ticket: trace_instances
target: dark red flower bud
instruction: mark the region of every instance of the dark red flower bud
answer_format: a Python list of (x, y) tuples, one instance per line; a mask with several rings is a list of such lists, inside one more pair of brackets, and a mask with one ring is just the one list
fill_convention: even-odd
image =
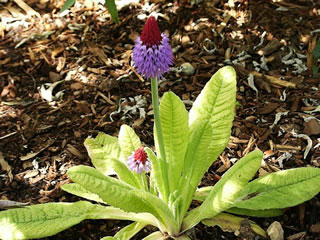
[(148, 46), (149, 47), (155, 45), (160, 45), (161, 43), (162, 37), (156, 19), (152, 16), (150, 17), (149, 17), (144, 27), (140, 38), (144, 45)]

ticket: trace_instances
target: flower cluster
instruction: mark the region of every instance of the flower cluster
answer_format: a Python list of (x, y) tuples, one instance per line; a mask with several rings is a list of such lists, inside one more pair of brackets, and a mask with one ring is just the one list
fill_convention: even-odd
[(139, 148), (135, 151), (131, 153), (133, 154), (129, 156), (127, 164), (129, 169), (138, 173), (141, 174), (143, 171), (148, 172), (151, 170), (151, 165), (150, 161), (147, 157), (147, 155), (145, 151), (143, 146)]
[(169, 67), (173, 62), (173, 55), (172, 50), (169, 43), (169, 38), (163, 33), (161, 34), (157, 23), (154, 17), (152, 15), (147, 21), (143, 29), (141, 36), (136, 39), (135, 44), (133, 51), (133, 58), (134, 64), (137, 69), (138, 73), (142, 74), (146, 79), (155, 78), (160, 79), (164, 73), (169, 71)]

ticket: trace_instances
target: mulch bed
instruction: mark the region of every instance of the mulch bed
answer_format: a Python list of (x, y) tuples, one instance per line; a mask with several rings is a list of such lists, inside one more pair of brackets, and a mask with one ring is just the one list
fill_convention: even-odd
[[(0, 198), (22, 202), (39, 203), (66, 201), (76, 201), (80, 199), (60, 190), (60, 186), (69, 182), (66, 172), (71, 166), (82, 164), (90, 166), (90, 160), (82, 142), (89, 136), (94, 136), (100, 131), (117, 136), (121, 125), (127, 124), (133, 127), (146, 146), (153, 146), (152, 130), (153, 126), (150, 83), (137, 74), (131, 63), (131, 54), (135, 39), (140, 33), (148, 15), (152, 12), (157, 15), (160, 29), (169, 35), (175, 58), (175, 65), (160, 83), (160, 95), (169, 90), (173, 91), (183, 99), (188, 109), (210, 77), (223, 65), (233, 65), (237, 71), (238, 89), (237, 96), (238, 106), (229, 145), (210, 169), (203, 180), (202, 185), (212, 185), (231, 165), (234, 158), (238, 159), (257, 147), (265, 153), (263, 166), (259, 171), (259, 175), (283, 169), (307, 166), (320, 167), (320, 135), (319, 112), (314, 111), (320, 102), (319, 79), (313, 77), (311, 70), (311, 54), (320, 33), (320, 1), (247, 1), (243, 0), (225, 1), (152, 1), (148, 3), (143, 1), (118, 1), (120, 25), (113, 23), (104, 7), (91, 1), (79, 1), (63, 16), (58, 15), (63, 1), (50, 0), (42, 1), (27, 0), (27, 4), (35, 10), (27, 13), (13, 1), (0, 1), (0, 8), (0, 95), (0, 192)], [(309, 201), (288, 210), (280, 218), (252, 219), (265, 229), (275, 220), (281, 223), (287, 239), (320, 239), (320, 204), (319, 195)], [(117, 221), (87, 221), (47, 239), (98, 239), (107, 235), (113, 235), (128, 223)], [(247, 237), (242, 233), (237, 237), (232, 233), (224, 233), (218, 227), (212, 228), (199, 224), (191, 234), (197, 239), (243, 239)], [(148, 228), (137, 235), (136, 239), (141, 239), (155, 229)]]

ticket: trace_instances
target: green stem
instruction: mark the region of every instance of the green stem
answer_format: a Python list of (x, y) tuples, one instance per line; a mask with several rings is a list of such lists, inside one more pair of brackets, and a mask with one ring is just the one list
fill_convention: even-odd
[(164, 186), (164, 194), (163, 199), (166, 203), (168, 201), (169, 193), (168, 171), (165, 153), (164, 146), (164, 142), (162, 132), (160, 116), (159, 105), (158, 87), (158, 83), (157, 78), (151, 78), (152, 98), (152, 102), (154, 114), (155, 128), (157, 135), (158, 143), (160, 154), (160, 161), (162, 173), (162, 177)]

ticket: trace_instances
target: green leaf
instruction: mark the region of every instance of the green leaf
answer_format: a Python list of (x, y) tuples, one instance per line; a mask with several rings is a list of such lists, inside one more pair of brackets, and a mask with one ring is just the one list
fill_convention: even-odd
[(100, 240), (129, 240), (141, 230), (148, 224), (143, 223), (135, 222), (123, 228), (119, 231), (117, 233), (114, 237), (105, 237)]
[(231, 215), (223, 213), (221, 213), (213, 218), (202, 220), (202, 223), (208, 226), (215, 227), (213, 226), (218, 226), (225, 232), (232, 232), (239, 231), (241, 230), (241, 226), (245, 225), (249, 225), (252, 230), (257, 234), (262, 236), (265, 238), (267, 238), (265, 231), (254, 222), (246, 219), (244, 218), (238, 217)]
[(182, 227), (184, 231), (189, 229), (195, 225), (203, 219), (213, 217), (225, 210), (229, 209), (233, 204), (237, 197), (237, 195), (248, 183), (248, 182), (254, 175), (259, 168), (261, 164), (262, 158), (263, 155), (261, 151), (257, 150), (250, 153), (246, 156), (241, 159), (224, 174), (217, 184), (215, 184), (210, 193), (200, 207), (191, 210), (184, 220), (183, 223), (183, 227)]
[(71, 183), (69, 184), (65, 184), (61, 186), (61, 189), (67, 192), (75, 195), (81, 197), (85, 198), (89, 200), (95, 201), (101, 203), (106, 203), (96, 194), (91, 192), (84, 188), (80, 185), (76, 183)]
[(173, 217), (167, 205), (159, 198), (143, 190), (136, 189), (125, 183), (114, 178), (101, 174), (100, 172), (93, 168), (85, 166), (76, 166), (69, 169), (68, 174), (71, 179), (89, 191), (96, 194), (105, 202), (115, 207), (120, 208), (125, 211), (138, 213), (147, 212), (152, 214), (161, 222), (165, 224), (171, 224)]
[(183, 103), (178, 96), (171, 92), (166, 92), (163, 96), (161, 100), (160, 107), (160, 114), (162, 129), (166, 159), (168, 167), (168, 173), (170, 193), (178, 188), (186, 150), (188, 141), (188, 114)]
[(90, 213), (96, 210), (96, 206), (86, 201), (81, 201), (74, 203), (49, 203), (30, 206), (22, 208), (12, 209), (0, 212), (0, 238), (8, 240), (15, 239), (26, 239), (41, 238), (54, 235), (72, 226), (77, 224), (83, 220), (90, 218)]
[(117, 138), (100, 132), (95, 139), (90, 137), (85, 140), (84, 144), (88, 152), (89, 156), (91, 159), (93, 165), (101, 172), (106, 175), (114, 175), (115, 173), (111, 163), (111, 159), (115, 160), (119, 160), (120, 158), (120, 149)]
[(181, 177), (180, 188), (181, 194), (184, 198), (184, 206), (181, 213), (184, 216), (189, 207), (197, 187), (209, 165), (211, 165), (211, 159), (208, 160), (209, 156), (209, 145), (211, 141), (212, 134), (212, 130), (210, 125), (208, 121), (197, 121), (197, 125), (191, 136), (189, 138), (189, 142), (187, 151), (185, 159), (184, 170), (182, 178)]
[(60, 13), (61, 13), (68, 9), (75, 4), (75, 0), (66, 0), (60, 11)]
[(127, 125), (122, 125), (120, 129), (119, 136), (119, 143), (121, 150), (122, 157), (124, 158), (124, 161), (127, 161), (128, 157), (136, 150), (141, 147), (141, 143), (139, 138), (136, 134), (132, 128)]
[(195, 200), (203, 202), (207, 197), (211, 191), (213, 187), (214, 186), (205, 186), (207, 187), (202, 187), (198, 189), (197, 190), (194, 195), (193, 200)]
[(230, 66), (226, 66), (217, 71), (206, 85), (197, 98), (192, 107), (189, 114), (189, 121), (190, 131), (193, 132), (197, 126), (196, 121), (205, 120), (209, 121), (212, 129), (212, 148), (210, 151), (210, 155), (211, 163), (217, 159), (228, 143), (230, 138), (232, 123), (234, 116), (234, 112), (236, 100), (236, 74), (234, 69)]
[(239, 215), (255, 217), (264, 217), (262, 218), (269, 217), (274, 217), (282, 215), (283, 213), (281, 209), (274, 209), (258, 210), (254, 210), (239, 208), (237, 208), (233, 207), (235, 208), (230, 208), (225, 211), (227, 212)]
[(149, 213), (135, 213), (124, 211), (118, 208), (107, 206), (95, 205), (96, 209), (90, 213), (89, 217), (91, 218), (89, 219), (113, 219), (124, 220), (135, 221), (149, 225), (153, 225), (154, 226), (159, 227), (159, 223), (155, 217)]
[(109, 159), (111, 160), (110, 162), (113, 168), (117, 174), (119, 178), (119, 179), (136, 188), (144, 188), (140, 181), (138, 182), (136, 177), (134, 173), (128, 169), (127, 165), (122, 162), (118, 161), (119, 160)]
[(87, 166), (76, 166), (68, 169), (68, 174), (72, 181), (76, 182), (84, 188), (91, 192), (96, 194), (105, 202), (115, 207), (118, 207), (126, 211), (137, 212), (150, 212), (149, 208), (145, 209), (144, 203), (129, 192), (134, 188), (123, 182), (111, 177), (105, 176), (95, 169)]
[[(228, 143), (231, 132), (232, 122), (233, 121), (236, 98), (236, 75), (234, 69), (229, 66), (222, 68), (214, 74), (195, 101), (189, 115), (189, 124), (190, 128), (189, 135), (189, 141), (188, 148), (185, 159), (185, 163), (183, 171), (183, 180), (184, 188), (189, 188), (186, 199), (186, 203), (183, 214), (187, 210), (197, 186), (204, 174), (224, 149)], [(189, 179), (192, 178), (190, 181), (191, 186), (189, 187)]]
[(249, 183), (238, 195), (237, 202), (232, 206), (236, 207), (254, 210), (273, 209), (280, 209), (295, 206), (312, 198), (320, 192), (320, 168), (305, 167), (303, 168), (290, 169), (269, 174), (259, 178)]
[[(282, 215), (282, 210), (280, 209), (259, 210), (252, 210), (239, 208), (233, 207), (235, 208), (230, 208), (226, 210), (227, 212), (239, 215), (249, 216), (256, 217), (273, 217)], [(195, 200), (203, 202), (207, 197), (211, 191), (213, 187), (214, 186), (206, 186), (208, 187), (203, 187), (199, 189), (195, 192), (193, 200)]]
[(175, 235), (179, 233), (179, 226), (175, 220), (175, 219), (167, 205), (162, 199), (145, 191), (136, 189), (138, 190), (134, 190), (131, 192), (137, 196), (137, 198), (142, 199), (145, 203), (147, 205), (151, 208), (153, 213), (157, 214), (153, 214), (166, 226), (166, 231), (171, 235)]
[(118, 13), (115, 2), (114, 0), (105, 0), (105, 3), (108, 10), (113, 20), (116, 24), (119, 24), (118, 15)]
[(316, 60), (319, 59), (320, 55), (320, 40), (318, 40), (314, 49), (312, 52), (312, 57), (316, 59)]

